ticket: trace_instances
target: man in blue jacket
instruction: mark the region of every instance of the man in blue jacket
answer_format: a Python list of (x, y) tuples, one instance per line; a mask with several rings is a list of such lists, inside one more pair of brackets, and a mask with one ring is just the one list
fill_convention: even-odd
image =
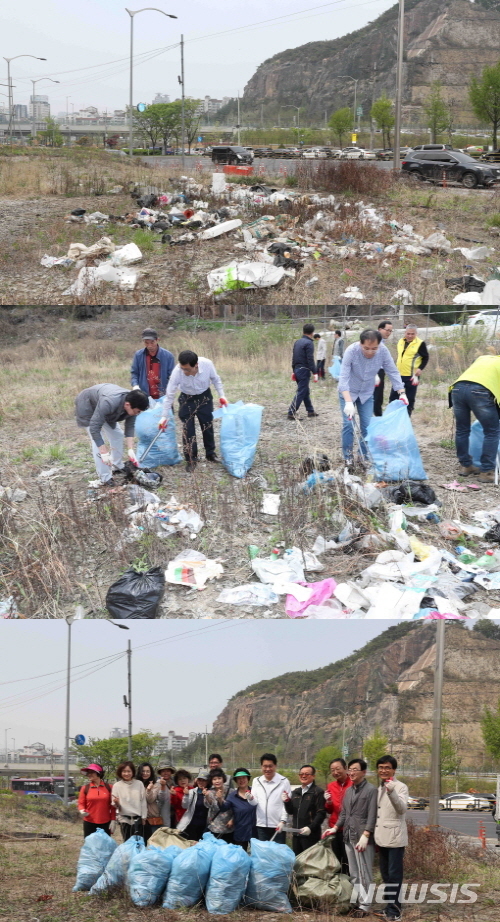
[(157, 332), (151, 328), (147, 328), (141, 333), (145, 348), (138, 350), (134, 356), (131, 368), (131, 382), (133, 388), (138, 388), (152, 398), (156, 400), (165, 395), (166, 389), (170, 376), (175, 365), (175, 359), (171, 352), (159, 346)]
[(309, 418), (319, 416), (314, 410), (310, 397), (309, 384), (312, 373), (314, 382), (318, 382), (318, 378), (316, 364), (314, 358), (314, 324), (306, 323), (303, 327), (303, 334), (301, 338), (294, 342), (292, 360), (293, 380), (297, 381), (297, 390), (294, 398), (288, 410), (288, 419), (293, 420), (297, 418), (297, 411), (303, 401)]

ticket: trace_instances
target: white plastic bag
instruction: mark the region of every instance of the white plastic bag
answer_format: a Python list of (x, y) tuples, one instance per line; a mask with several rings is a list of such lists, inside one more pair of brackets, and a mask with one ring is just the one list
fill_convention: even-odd
[(229, 290), (260, 288), (272, 287), (280, 283), (285, 274), (284, 268), (261, 262), (240, 262), (236, 260), (224, 266), (208, 272), (207, 279), (210, 291), (216, 294)]
[(198, 234), (198, 238), (202, 240), (213, 239), (241, 227), (242, 222), (239, 218), (234, 220), (226, 221), (205, 230)]
[(289, 553), (280, 558), (255, 558), (251, 562), (252, 569), (263, 583), (269, 583), (275, 586), (280, 584), (300, 582), (305, 580), (304, 573), (304, 564), (302, 552), (297, 548), (293, 547)]
[(142, 260), (142, 253), (139, 248), (135, 243), (131, 242), (116, 249), (111, 258), (111, 262), (113, 266), (129, 266)]
[(262, 606), (270, 604), (274, 604), (279, 601), (279, 596), (273, 590), (270, 584), (256, 583), (248, 583), (236, 587), (224, 589), (218, 596), (216, 601), (228, 604), (241, 605)]

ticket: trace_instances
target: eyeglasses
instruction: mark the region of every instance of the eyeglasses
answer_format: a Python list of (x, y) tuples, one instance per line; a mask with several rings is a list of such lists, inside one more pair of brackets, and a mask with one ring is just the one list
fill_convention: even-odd
[(312, 772), (299, 772), (299, 777), (307, 777), (312, 776)]

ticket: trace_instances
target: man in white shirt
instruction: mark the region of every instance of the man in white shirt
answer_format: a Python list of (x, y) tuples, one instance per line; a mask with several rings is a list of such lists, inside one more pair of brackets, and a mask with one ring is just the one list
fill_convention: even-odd
[(319, 333), (315, 333), (313, 337), (317, 345), (316, 357), (317, 371), (319, 379), (325, 379), (325, 365), (327, 350), (326, 342)]
[(183, 446), (186, 463), (186, 472), (193, 473), (197, 462), (197, 445), (195, 427), (195, 417), (200, 424), (207, 461), (217, 462), (213, 424), (213, 396), (209, 385), (213, 384), (219, 396), (219, 407), (228, 405), (225, 397), (222, 382), (212, 362), (190, 350), (183, 350), (178, 357), (178, 362), (169, 379), (163, 406), (165, 415), (160, 419), (159, 428), (165, 430), (168, 424), (168, 415), (173, 404), (176, 392), (180, 389), (179, 402), (179, 414), (183, 427)]
[[(273, 837), (279, 824), (286, 822), (287, 816), (282, 797), (284, 793), (291, 797), (291, 787), (288, 779), (276, 771), (277, 759), (273, 753), (264, 753), (260, 760), (263, 775), (253, 780), (251, 793), (257, 802), (256, 821), (256, 837), (262, 841), (270, 841)], [(275, 841), (281, 844), (286, 844), (286, 833), (280, 832), (276, 833)]]

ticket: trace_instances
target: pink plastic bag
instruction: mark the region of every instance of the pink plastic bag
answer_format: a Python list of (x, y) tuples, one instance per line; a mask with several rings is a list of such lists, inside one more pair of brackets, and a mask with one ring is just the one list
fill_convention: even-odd
[(305, 586), (312, 591), (312, 595), (306, 601), (300, 602), (292, 595), (288, 594), (286, 598), (285, 610), (287, 615), (292, 618), (306, 616), (306, 609), (312, 605), (320, 605), (332, 596), (337, 584), (333, 578), (329, 578), (316, 582), (308, 583), (299, 581), (299, 585)]

